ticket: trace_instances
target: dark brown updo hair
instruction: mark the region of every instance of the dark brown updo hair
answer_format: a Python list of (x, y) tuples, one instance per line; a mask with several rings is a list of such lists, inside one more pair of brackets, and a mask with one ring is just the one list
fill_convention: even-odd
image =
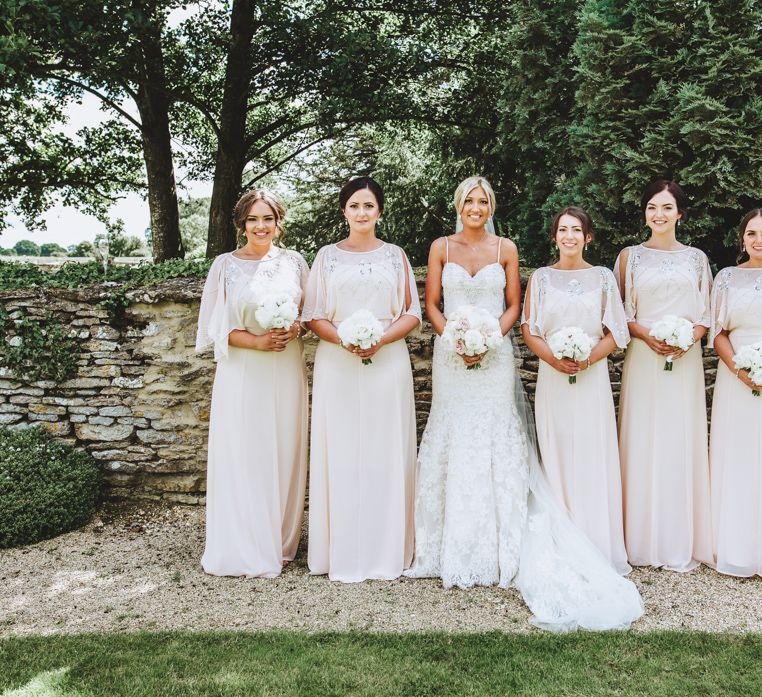
[(645, 212), (649, 201), (657, 194), (665, 190), (669, 192), (675, 199), (678, 211), (681, 215), (680, 222), (684, 223), (688, 218), (688, 211), (689, 201), (688, 197), (682, 188), (674, 180), (658, 179), (647, 186), (641, 198), (641, 212), (644, 217)]
[(239, 246), (243, 243), (242, 238), (245, 232), (245, 222), (250, 210), (256, 201), (260, 200), (267, 204), (271, 210), (275, 218), (276, 227), (279, 232), (277, 239), (280, 243), (284, 235), (283, 222), (286, 215), (286, 209), (280, 197), (269, 189), (262, 188), (251, 190), (242, 195), (236, 204), (233, 211), (233, 221), (237, 234)]
[(738, 242), (740, 251), (736, 259), (736, 263), (740, 263), (746, 253), (744, 242), (744, 238), (746, 227), (750, 221), (757, 217), (762, 217), (762, 208), (756, 208), (751, 210), (744, 216), (739, 225), (739, 233)]
[(343, 212), (349, 199), (358, 191), (365, 189), (369, 189), (376, 199), (380, 213), (383, 213), (384, 203), (384, 195), (382, 187), (373, 179), (369, 177), (362, 176), (352, 179), (343, 186), (339, 193), (339, 206)]
[(591, 240), (594, 236), (592, 225), (592, 220), (588, 213), (582, 208), (575, 206), (566, 206), (556, 213), (552, 221), (550, 231), (550, 240), (555, 243), (557, 232), (561, 217), (565, 215), (569, 215), (577, 219), (581, 222), (582, 228), (585, 238), (590, 235)]

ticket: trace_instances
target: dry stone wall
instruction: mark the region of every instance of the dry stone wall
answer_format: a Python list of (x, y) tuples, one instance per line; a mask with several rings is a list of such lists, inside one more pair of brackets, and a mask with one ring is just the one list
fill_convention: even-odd
[[(0, 303), (12, 319), (26, 317), (43, 320), (51, 314), (78, 340), (77, 375), (65, 381), (26, 381), (0, 365), (0, 425), (18, 428), (40, 425), (54, 436), (88, 451), (102, 464), (110, 496), (158, 499), (189, 503), (203, 503), (205, 490), (206, 443), (214, 365), (211, 353), (195, 354), (196, 320), (203, 281), (195, 279), (174, 279), (160, 285), (128, 292), (129, 305), (122, 321), (111, 323), (107, 312), (97, 305), (111, 289), (103, 286), (85, 290), (35, 289), (0, 293)], [(431, 401), (431, 363), (433, 334), (427, 322), (419, 334), (408, 339), (414, 376), (419, 438), (425, 425)], [(519, 339), (517, 356), (526, 390), (533, 397), (538, 363)], [(620, 351), (610, 360), (613, 389), (618, 396), (623, 355)], [(713, 383), (716, 360), (710, 352), (705, 352), (708, 391)], [(308, 338), (305, 346), (310, 376), (316, 341)]]

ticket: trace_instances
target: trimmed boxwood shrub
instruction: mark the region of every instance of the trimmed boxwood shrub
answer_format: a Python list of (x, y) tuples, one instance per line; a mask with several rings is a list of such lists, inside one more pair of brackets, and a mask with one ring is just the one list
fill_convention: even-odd
[(22, 430), (0, 428), (0, 548), (19, 546), (56, 536), (85, 524), (95, 512), (100, 493), (101, 475), (95, 460), (86, 452), (78, 451), (49, 437), (41, 427)]

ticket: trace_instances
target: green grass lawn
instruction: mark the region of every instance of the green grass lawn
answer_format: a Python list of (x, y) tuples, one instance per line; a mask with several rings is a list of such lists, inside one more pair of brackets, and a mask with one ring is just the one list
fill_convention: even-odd
[(336, 695), (406, 695), (425, 696), (506, 695), (762, 695), (762, 636), (711, 635), (690, 633), (533, 635), (479, 634), (345, 634), (169, 632), (48, 637), (11, 638), (0, 641), (0, 694), (69, 697), (73, 695)]

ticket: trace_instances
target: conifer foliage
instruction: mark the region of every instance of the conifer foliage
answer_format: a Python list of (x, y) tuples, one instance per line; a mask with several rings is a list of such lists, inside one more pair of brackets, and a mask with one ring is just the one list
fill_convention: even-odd
[(693, 203), (688, 221), (680, 229), (680, 240), (702, 247), (718, 265), (732, 263), (735, 253), (726, 247), (742, 214), (762, 196), (762, 47), (759, 40), (762, 27), (761, 3), (757, 0), (679, 0), (670, 4), (641, 1), (588, 0), (581, 9), (574, 51), (578, 84), (573, 119), (569, 125), (569, 156), (576, 164), (575, 177), (558, 185), (555, 195), (587, 205), (598, 226), (600, 256), (609, 261), (621, 246), (639, 241), (645, 233), (638, 205), (643, 186), (657, 177), (675, 178), (685, 188)]

